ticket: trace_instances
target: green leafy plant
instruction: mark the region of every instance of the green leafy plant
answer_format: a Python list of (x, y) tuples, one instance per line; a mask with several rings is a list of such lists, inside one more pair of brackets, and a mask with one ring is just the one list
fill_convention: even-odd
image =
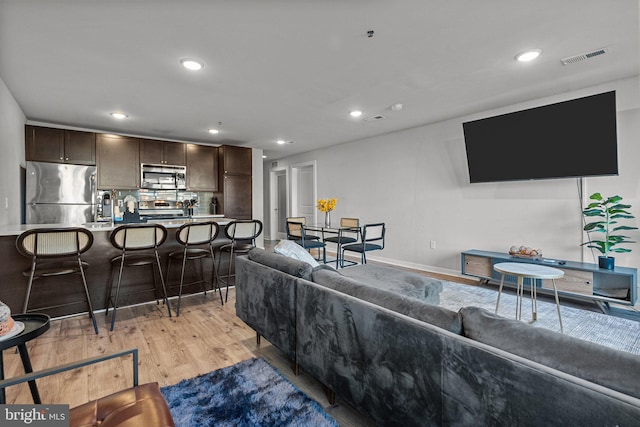
[(633, 230), (638, 229), (638, 227), (623, 225), (616, 225), (620, 219), (629, 219), (636, 218), (627, 210), (631, 205), (621, 203), (622, 197), (617, 195), (611, 197), (605, 198), (599, 193), (593, 193), (589, 199), (595, 201), (591, 203), (583, 210), (584, 217), (597, 217), (598, 219), (585, 225), (584, 230), (588, 233), (592, 232), (605, 234), (602, 239), (591, 239), (591, 235), (589, 235), (590, 240), (582, 244), (590, 248), (597, 249), (607, 258), (610, 252), (620, 253), (631, 252), (631, 249), (617, 247), (613, 247), (621, 244), (634, 243), (636, 241), (631, 241), (629, 236), (614, 233), (625, 230)]

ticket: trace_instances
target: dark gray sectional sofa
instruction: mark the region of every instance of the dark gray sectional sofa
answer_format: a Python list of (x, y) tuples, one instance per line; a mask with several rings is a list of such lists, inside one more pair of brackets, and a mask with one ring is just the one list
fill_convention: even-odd
[(631, 426), (640, 424), (640, 358), (630, 353), (618, 351), (498, 316), (478, 307), (467, 307), (455, 312), (393, 290), (368, 285), (324, 266), (314, 269), (307, 264), (256, 248), (246, 257), (239, 257), (237, 262), (236, 311), (239, 317), (312, 376), (379, 425), (428, 426), (568, 426)]

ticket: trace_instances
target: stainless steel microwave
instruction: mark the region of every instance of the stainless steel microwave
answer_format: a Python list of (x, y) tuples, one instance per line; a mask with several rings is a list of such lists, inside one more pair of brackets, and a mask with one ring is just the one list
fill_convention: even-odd
[(186, 166), (179, 166), (151, 164), (141, 164), (141, 188), (152, 189), (167, 189), (186, 190)]

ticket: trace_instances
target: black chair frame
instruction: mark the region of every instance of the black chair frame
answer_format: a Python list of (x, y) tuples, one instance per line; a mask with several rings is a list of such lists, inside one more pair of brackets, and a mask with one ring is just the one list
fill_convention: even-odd
[[(363, 226), (362, 235), (362, 241), (357, 243), (353, 243), (342, 245), (342, 257), (344, 260), (344, 251), (353, 251), (361, 254), (361, 263), (366, 265), (366, 252), (384, 249), (386, 229), (385, 223), (373, 223), (371, 224), (367, 224)], [(381, 232), (379, 236), (371, 237), (367, 237), (367, 230), (374, 227), (376, 228), (381, 227)]]
[[(158, 289), (155, 272), (156, 268), (160, 278), (163, 294), (163, 303), (167, 306), (169, 317), (172, 317), (170, 305), (167, 294), (165, 282), (162, 271), (158, 249), (167, 239), (167, 229), (160, 224), (132, 223), (122, 225), (114, 229), (110, 235), (110, 241), (113, 247), (120, 250), (121, 254), (111, 259), (111, 268), (108, 291), (106, 299), (105, 316), (109, 315), (109, 307), (113, 306), (110, 330), (113, 331), (115, 323), (124, 267), (131, 267), (150, 266), (152, 273), (156, 298), (158, 305)], [(139, 245), (135, 244), (135, 237), (130, 237), (137, 229), (154, 228), (154, 238), (145, 244)], [(119, 267), (115, 297), (112, 299), (113, 278), (114, 268)], [(138, 254), (137, 251), (153, 251), (153, 254)], [(147, 290), (136, 291), (128, 294), (147, 292)]]
[[(193, 222), (184, 224), (176, 230), (176, 240), (183, 248), (170, 253), (168, 257), (166, 276), (167, 284), (167, 288), (171, 290), (170, 279), (171, 264), (173, 259), (181, 260), (181, 267), (179, 287), (178, 300), (176, 311), (176, 316), (180, 316), (181, 299), (183, 287), (185, 287), (201, 284), (205, 297), (207, 292), (206, 284), (210, 284), (214, 291), (219, 290), (221, 303), (224, 304), (222, 296), (222, 292), (219, 286), (217, 274), (216, 259), (213, 246), (213, 242), (217, 237), (219, 233), (219, 226), (217, 222), (213, 221), (206, 221), (202, 222)], [(194, 271), (195, 275), (198, 275), (195, 266), (196, 260), (200, 260), (200, 279), (185, 284), (184, 280), (186, 265), (187, 261), (193, 261)], [(206, 258), (211, 258), (212, 262), (212, 273), (210, 282), (205, 279), (203, 261)], [(194, 237), (192, 230), (201, 227), (209, 230), (204, 239), (204, 235)], [(206, 250), (203, 246), (207, 245)]]
[[(255, 248), (255, 239), (262, 233), (263, 227), (263, 223), (258, 220), (236, 220), (228, 223), (224, 229), (225, 237), (231, 241), (221, 246), (220, 251), (219, 266), (222, 260), (222, 253), (229, 253), (229, 259), (227, 272), (226, 276), (219, 275), (220, 289), (222, 285), (224, 277), (224, 284), (226, 285), (225, 302), (227, 302), (231, 277), (236, 277), (232, 272), (234, 264), (235, 256), (247, 254), (251, 249)], [(238, 233), (239, 228), (243, 231), (250, 231), (244, 234)]]
[[(86, 301), (89, 315), (92, 320), (95, 333), (98, 334), (98, 328), (95, 317), (84, 270), (89, 267), (88, 263), (81, 260), (81, 254), (90, 249), (93, 244), (94, 236), (89, 230), (81, 227), (60, 227), (56, 228), (35, 228), (21, 233), (16, 240), (16, 247), (20, 254), (31, 259), (31, 267), (22, 273), (29, 278), (23, 307), (23, 313), (27, 313), (33, 283), (35, 279), (71, 274), (80, 274), (84, 288)], [(73, 235), (72, 240), (66, 239), (64, 243), (66, 248), (57, 249), (53, 246), (64, 242), (56, 238), (66, 234)], [(32, 309), (32, 311), (40, 311), (67, 306), (77, 302), (53, 305)], [(64, 260), (75, 256), (75, 260)], [(85, 237), (81, 239), (81, 235)]]

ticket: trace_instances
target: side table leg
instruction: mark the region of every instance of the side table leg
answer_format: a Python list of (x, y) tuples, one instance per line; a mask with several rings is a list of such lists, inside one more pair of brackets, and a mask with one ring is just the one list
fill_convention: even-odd
[(496, 307), (495, 312), (497, 315), (500, 302), (500, 299), (503, 288), (504, 280), (504, 274), (501, 275), (501, 280), (499, 290)]
[(519, 275), (517, 281), (517, 291), (516, 312), (516, 318), (517, 320), (521, 320), (522, 310), (522, 306), (523, 292), (524, 294), (523, 287), (523, 276)]
[(555, 295), (555, 298), (557, 309), (558, 314), (561, 333), (563, 333), (563, 326), (562, 322), (561, 315), (559, 300), (555, 279), (552, 279), (553, 286)]
[(536, 279), (534, 278), (530, 278), (531, 289), (532, 307), (532, 319), (534, 323), (537, 319), (537, 294)]
[[(25, 373), (29, 373), (33, 372), (32, 366), (30, 360), (27, 349), (26, 344), (18, 344), (18, 350), (24, 367)], [(33, 380), (28, 382), (35, 405), (36, 404), (40, 404), (41, 400), (39, 394), (35, 380)]]

